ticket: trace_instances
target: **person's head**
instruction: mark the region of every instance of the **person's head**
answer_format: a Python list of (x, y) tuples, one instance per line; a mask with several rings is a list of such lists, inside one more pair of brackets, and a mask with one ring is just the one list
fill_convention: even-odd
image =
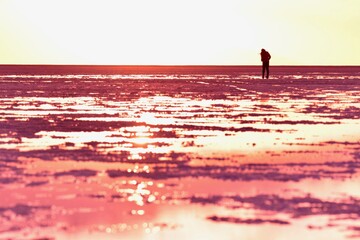
[(261, 52), (265, 52), (265, 48), (264, 50), (262, 47)]

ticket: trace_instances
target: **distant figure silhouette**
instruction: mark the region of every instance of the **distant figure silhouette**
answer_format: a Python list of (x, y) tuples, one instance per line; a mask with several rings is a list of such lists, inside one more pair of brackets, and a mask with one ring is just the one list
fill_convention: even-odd
[(260, 52), (262, 64), (262, 77), (264, 80), (265, 72), (266, 70), (266, 77), (268, 80), (269, 76), (269, 62), (271, 58), (271, 57), (270, 53), (265, 50), (266, 49), (261, 49), (261, 54)]

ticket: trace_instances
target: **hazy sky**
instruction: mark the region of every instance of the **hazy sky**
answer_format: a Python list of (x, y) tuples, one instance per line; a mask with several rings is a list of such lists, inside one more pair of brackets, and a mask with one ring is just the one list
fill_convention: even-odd
[(0, 0), (0, 64), (160, 64), (190, 64), (247, 65), (260, 64), (259, 53), (262, 48), (268, 49), (272, 56), (271, 65), (360, 65), (360, 0), (178, 0)]

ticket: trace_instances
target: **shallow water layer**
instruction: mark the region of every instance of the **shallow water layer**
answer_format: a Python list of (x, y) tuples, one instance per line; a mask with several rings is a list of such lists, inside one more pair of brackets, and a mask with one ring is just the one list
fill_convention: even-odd
[(184, 67), (172, 68), (132, 68), (118, 69), (108, 68), (91, 70), (91, 66), (75, 73), (65, 67), (31, 68), (0, 67), (0, 171), (0, 238), (5, 239), (251, 239), (288, 239), (291, 232), (291, 239), (360, 239), (360, 189), (358, 183), (360, 179), (360, 68), (274, 68), (270, 80), (259, 79), (257, 68)]

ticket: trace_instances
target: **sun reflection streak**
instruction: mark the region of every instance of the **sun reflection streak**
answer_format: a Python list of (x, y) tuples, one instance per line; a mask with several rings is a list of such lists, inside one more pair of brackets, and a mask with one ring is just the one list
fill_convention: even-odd
[(142, 113), (139, 119), (139, 122), (143, 122), (147, 124), (153, 125), (170, 124), (174, 124), (175, 122), (175, 120), (171, 118), (165, 118), (156, 116), (154, 113), (146, 112), (144, 113)]
[[(150, 190), (146, 189), (148, 185), (147, 186), (146, 182), (141, 182), (136, 185), (136, 189), (130, 189), (129, 188), (128, 193), (132, 194), (126, 199), (130, 202), (134, 202), (136, 205), (140, 206), (144, 206), (147, 196), (151, 194)], [(145, 214), (144, 213), (143, 211), (141, 215)]]

